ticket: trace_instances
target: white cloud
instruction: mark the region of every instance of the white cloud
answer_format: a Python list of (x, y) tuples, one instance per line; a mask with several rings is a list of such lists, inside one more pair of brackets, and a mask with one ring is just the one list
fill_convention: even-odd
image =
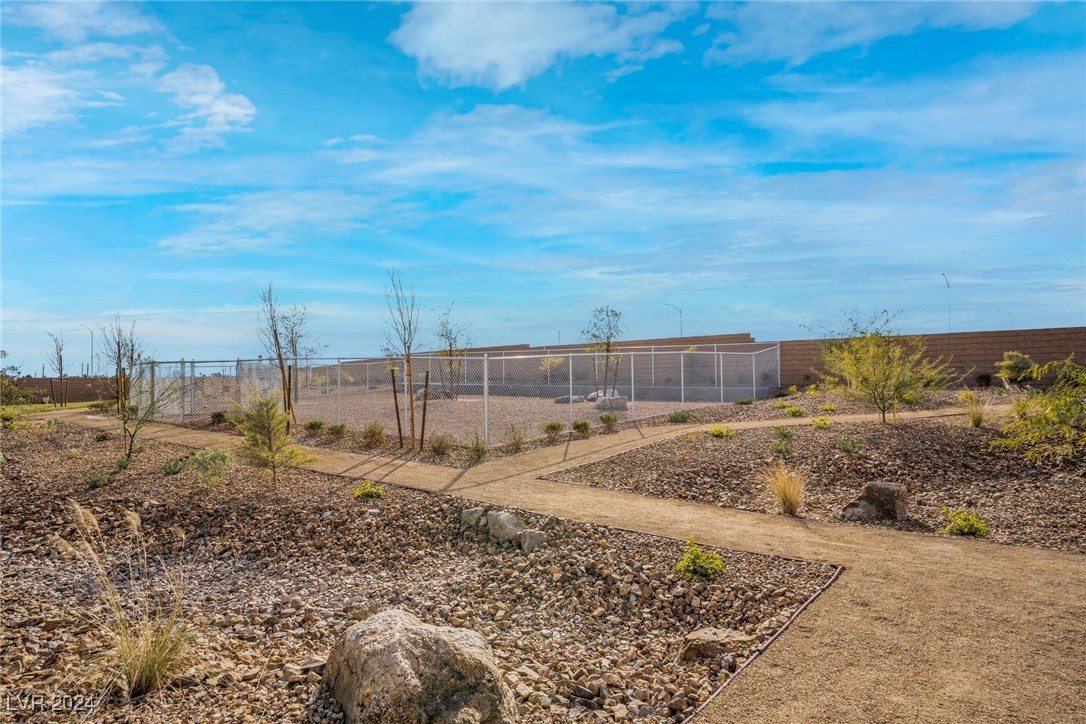
[(78, 71), (60, 73), (38, 65), (25, 64), (20, 66), (5, 66), (0, 69), (3, 81), (0, 85), (0, 115), (3, 125), (3, 137), (8, 138), (21, 135), (34, 128), (61, 123), (68, 123), (76, 121), (80, 108), (108, 105), (113, 105), (117, 102), (103, 95), (104, 100), (93, 100), (80, 88), (85, 86), (90, 76)]
[(613, 5), (560, 3), (454, 3), (419, 3), (404, 15), (402, 25), (388, 38), (396, 47), (418, 60), (421, 74), (452, 86), (480, 86), (499, 91), (519, 85), (567, 61), (586, 56), (613, 57), (621, 65), (638, 66), (651, 59), (682, 51), (682, 43), (659, 37), (664, 30), (688, 11), (688, 6), (672, 6), (641, 12), (620, 13)]
[(1039, 5), (1035, 2), (752, 2), (743, 4), (723, 3), (710, 4), (705, 14), (709, 19), (726, 22), (732, 28), (717, 35), (705, 56), (705, 62), (738, 65), (752, 62), (785, 61), (790, 65), (799, 65), (820, 54), (853, 47), (865, 48), (886, 37), (905, 35), (924, 29), (952, 28), (975, 30), (1010, 27), (1032, 14)]
[(140, 46), (124, 44), (95, 42), (47, 53), (44, 58), (54, 64), (84, 65), (107, 60), (132, 60), (130, 68), (139, 75), (148, 76), (154, 75), (165, 67), (168, 57), (162, 46)]
[(27, 3), (8, 3), (3, 9), (3, 19), (5, 23), (39, 28), (45, 37), (69, 43), (83, 43), (91, 34), (109, 37), (121, 37), (145, 33), (158, 33), (162, 30), (158, 22), (141, 14), (135, 5), (121, 2), (31, 2)]
[(243, 95), (225, 92), (225, 87), (214, 68), (206, 65), (184, 64), (174, 71), (162, 77), (157, 86), (159, 91), (172, 94), (175, 104), (192, 111), (183, 117), (181, 134), (169, 144), (172, 150), (184, 152), (221, 146), (225, 144), (223, 137), (228, 132), (245, 130), (255, 116), (256, 110), (252, 103)]

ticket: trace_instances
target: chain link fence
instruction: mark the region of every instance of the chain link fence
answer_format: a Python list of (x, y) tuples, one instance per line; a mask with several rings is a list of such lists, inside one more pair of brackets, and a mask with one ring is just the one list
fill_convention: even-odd
[[(410, 385), (404, 358), (352, 358), (299, 359), (290, 363), (293, 408), (300, 424), (313, 420), (345, 424), (356, 431), (375, 421), (388, 433), (394, 435), (399, 423), (406, 439), (412, 428), (410, 397), (414, 397), (415, 436), (450, 435), (457, 444), (469, 445), (477, 434), (489, 445), (500, 444), (514, 426), (525, 437), (538, 436), (541, 424), (555, 420), (569, 426), (579, 418), (598, 426), (601, 412), (613, 412), (621, 422), (665, 415), (690, 407), (768, 396), (780, 385), (780, 349), (778, 344), (747, 344), (727, 348), (618, 349), (610, 354), (566, 351), (460, 356), (413, 354)], [(259, 395), (281, 395), (281, 373), (274, 360), (239, 360), (154, 362), (147, 377), (152, 397), (157, 389), (174, 391), (156, 405), (157, 420), (184, 424), (207, 421), (214, 412), (227, 411)]]

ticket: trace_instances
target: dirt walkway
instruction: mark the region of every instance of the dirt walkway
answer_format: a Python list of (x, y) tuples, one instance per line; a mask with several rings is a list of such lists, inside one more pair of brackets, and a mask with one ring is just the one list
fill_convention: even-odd
[[(887, 721), (987, 721), (1086, 722), (1086, 556), (864, 527), (824, 524), (540, 480), (541, 474), (615, 454), (640, 445), (709, 426), (666, 426), (580, 440), (460, 470), (320, 450), (313, 470), (366, 478), (678, 538), (693, 535), (708, 544), (843, 564), (846, 572), (757, 662), (738, 677), (698, 716), (698, 722)], [(163, 425), (147, 430), (146, 436), (194, 446), (227, 445), (238, 438)], [(116, 424), (75, 413), (60, 416), (75, 424), (102, 427)], [(780, 420), (730, 424), (735, 429), (781, 425)], [(908, 416), (944, 416), (954, 411), (937, 410)], [(838, 416), (837, 421), (868, 419), (872, 416)]]

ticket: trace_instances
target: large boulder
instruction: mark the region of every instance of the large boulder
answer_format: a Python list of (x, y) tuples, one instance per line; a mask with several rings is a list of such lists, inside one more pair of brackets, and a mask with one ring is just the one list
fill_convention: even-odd
[(596, 410), (607, 411), (623, 411), (628, 409), (628, 397), (624, 396), (611, 396), (609, 397), (599, 397), (594, 406)]
[(747, 650), (757, 644), (757, 638), (734, 629), (722, 628), (701, 628), (689, 633), (684, 637), (678, 657), (680, 661), (701, 657), (717, 658)]
[(575, 395), (571, 396), (570, 395), (555, 397), (554, 402), (558, 404), (580, 403), (585, 401), (585, 398), (583, 396)]
[(859, 497), (845, 506), (841, 515), (848, 520), (865, 521), (881, 520), (902, 521), (907, 518), (907, 490), (904, 484), (882, 481), (873, 481), (865, 484)]
[(521, 533), (525, 528), (523, 522), (513, 514), (503, 511), (489, 511), (486, 515), (488, 533), (499, 542), (505, 543), (514, 541), (519, 542)]
[(341, 706), (347, 723), (448, 724), (502, 724), (516, 721), (514, 696), (504, 682), (492, 652), (484, 639), (472, 630), (425, 624), (408, 612), (394, 609), (381, 612), (350, 628), (334, 646), (325, 667), (323, 682)]

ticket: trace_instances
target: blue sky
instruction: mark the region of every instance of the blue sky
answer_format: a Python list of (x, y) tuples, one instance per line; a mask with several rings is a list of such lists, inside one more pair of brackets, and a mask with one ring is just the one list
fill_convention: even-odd
[(134, 320), (162, 359), (255, 356), (258, 291), (273, 280), (284, 303), (308, 305), (315, 331), (333, 354), (375, 353), (381, 347), (386, 269), (395, 266), (417, 290), (427, 332), (435, 309), (452, 303), (479, 343), (551, 342), (575, 340), (597, 304), (619, 308), (628, 337), (676, 335), (680, 306), (687, 335), (747, 330), (764, 340), (806, 337), (804, 326), (835, 326), (843, 309), (902, 310), (901, 331), (940, 332), (947, 330), (947, 274), (954, 331), (1086, 325), (1086, 4), (1013, 2), (672, 4), (458, 3), (173, 3), (3, 4), (2, 220), (3, 344), (15, 361), (40, 370), (49, 330), (64, 330), (71, 360), (87, 358), (90, 327), (118, 316)]

